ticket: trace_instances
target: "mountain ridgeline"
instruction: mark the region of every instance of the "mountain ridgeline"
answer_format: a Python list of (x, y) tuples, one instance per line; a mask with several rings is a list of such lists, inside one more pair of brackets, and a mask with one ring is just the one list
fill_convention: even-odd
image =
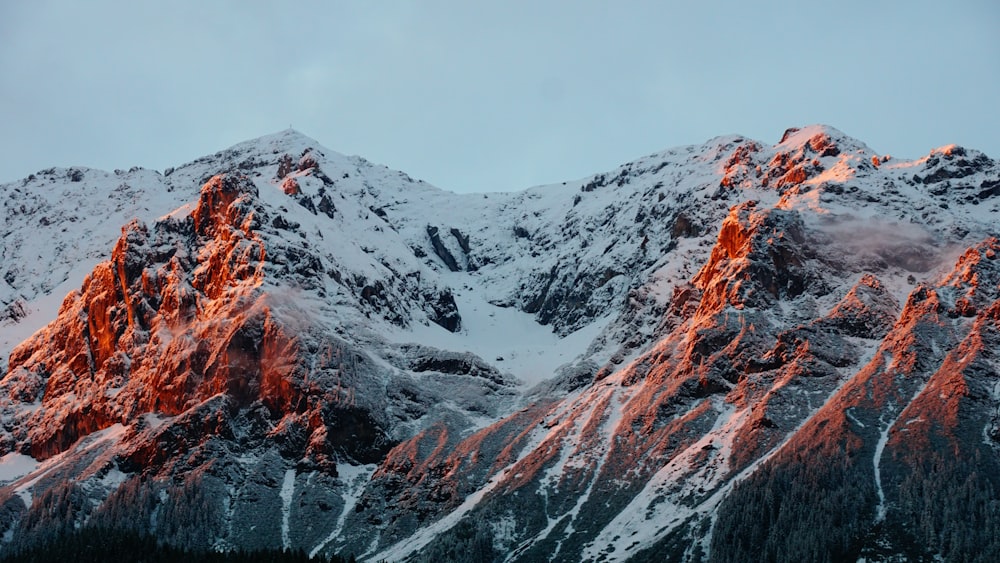
[(990, 561), (1000, 544), (1000, 265), (1000, 163), (972, 149), (946, 145), (917, 160), (892, 159), (828, 126), (789, 129), (775, 146), (733, 135), (657, 153), (589, 178), (511, 193), (453, 194), (357, 157), (340, 156), (293, 130), (262, 137), (167, 171), (50, 169), (3, 187), (0, 308), (0, 554), (26, 556), (96, 531), (173, 553), (266, 553), (375, 561)]

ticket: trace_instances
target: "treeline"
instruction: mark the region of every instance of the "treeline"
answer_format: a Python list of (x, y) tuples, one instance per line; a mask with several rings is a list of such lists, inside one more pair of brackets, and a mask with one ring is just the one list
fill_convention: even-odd
[(949, 457), (939, 454), (920, 460), (910, 460), (909, 473), (900, 484), (898, 506), (890, 508), (887, 531), (892, 546), (906, 555), (910, 561), (935, 561), (971, 563), (985, 563), (997, 561), (1000, 551), (1000, 498), (997, 483), (1000, 479), (1000, 468), (991, 454), (984, 455), (978, 449), (966, 456)]
[(61, 534), (49, 540), (18, 552), (0, 557), (0, 561), (7, 563), (51, 563), (72, 561), (76, 563), (171, 563), (175, 562), (196, 563), (354, 563), (354, 556), (347, 559), (335, 556), (328, 559), (322, 556), (311, 558), (301, 549), (292, 551), (272, 549), (245, 551), (218, 552), (207, 550), (188, 550), (160, 543), (156, 538), (127, 530), (87, 527)]
[(41, 545), (51, 544), (76, 531), (78, 522), (86, 521), (90, 528), (126, 531), (140, 537), (156, 537), (165, 544), (184, 546), (192, 550), (207, 550), (216, 538), (223, 534), (220, 498), (226, 494), (221, 483), (216, 480), (189, 479), (181, 484), (164, 486), (136, 477), (126, 481), (98, 507), (94, 508), (87, 495), (77, 483), (69, 482), (53, 486), (37, 497), (23, 516), (7, 549), (15, 552)]
[(863, 458), (858, 452), (828, 447), (819, 455), (798, 453), (793, 457), (785, 455), (775, 462), (766, 463), (743, 482), (739, 483), (721, 505), (711, 542), (710, 562), (757, 561), (765, 563), (800, 562), (832, 563), (857, 560), (875, 517), (876, 496), (870, 462), (858, 464)]
[(988, 445), (958, 448), (934, 435), (932, 448), (909, 449), (902, 447), (885, 454), (881, 468), (887, 506), (886, 520), (876, 523), (875, 507), (877, 502), (870, 450), (852, 451), (826, 449), (822, 455), (780, 455), (739, 484), (721, 504), (711, 542), (710, 562), (755, 561), (770, 563), (807, 561), (833, 563), (863, 559), (958, 563), (990, 563), (1000, 560), (1000, 464)]
[(440, 536), (430, 544), (417, 556), (415, 560), (425, 563), (455, 562), (488, 563), (502, 559), (502, 554), (496, 552), (493, 545), (493, 535), (490, 524), (476, 517), (462, 520), (448, 532)]

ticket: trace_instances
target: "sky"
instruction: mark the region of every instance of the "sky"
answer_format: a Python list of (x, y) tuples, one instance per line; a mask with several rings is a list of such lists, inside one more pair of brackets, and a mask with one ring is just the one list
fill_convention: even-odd
[(50, 166), (85, 166), (109, 170), (139, 166), (161, 170), (291, 126), (333, 151), (359, 155), (455, 192), (506, 191), (581, 178), (657, 151), (734, 133), (775, 144), (787, 127), (826, 123), (893, 157), (916, 158), (936, 147), (956, 142), (1000, 159), (1000, 2), (986, 0), (883, 2), (609, 1), (354, 1), (172, 0), (168, 2), (35, 0), (0, 2), (0, 182), (13, 181)]

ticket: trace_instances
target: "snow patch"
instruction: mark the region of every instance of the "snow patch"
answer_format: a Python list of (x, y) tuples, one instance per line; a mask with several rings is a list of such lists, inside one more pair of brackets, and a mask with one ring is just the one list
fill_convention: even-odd
[(7, 484), (27, 475), (36, 470), (39, 466), (40, 462), (29, 456), (15, 452), (11, 452), (0, 458), (0, 484)]
[(559, 337), (549, 327), (539, 324), (532, 315), (511, 307), (500, 307), (490, 303), (480, 283), (473, 279), (474, 274), (453, 273), (443, 277), (451, 282), (455, 301), (462, 318), (462, 330), (454, 334), (434, 324), (426, 325), (415, 324), (411, 330), (396, 329), (389, 332), (390, 340), (397, 343), (415, 343), (441, 349), (474, 353), (500, 370), (514, 375), (527, 387), (531, 387), (554, 376), (559, 367), (580, 357), (591, 343), (613, 319), (612, 315), (605, 316), (564, 337)]

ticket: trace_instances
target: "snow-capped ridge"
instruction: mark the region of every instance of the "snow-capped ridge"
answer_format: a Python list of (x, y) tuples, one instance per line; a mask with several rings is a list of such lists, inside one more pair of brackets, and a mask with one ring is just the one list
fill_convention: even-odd
[[(581, 179), (512, 193), (453, 194), (370, 162), (331, 151), (293, 129), (250, 140), (165, 172), (61, 170), (4, 186), (3, 253), (0, 276), (0, 337), (19, 340), (0, 385), (0, 471), (12, 476), (0, 489), (2, 549), (18, 549), (44, 536), (65, 503), (67, 525), (116, 525), (192, 548), (288, 547), (310, 553), (476, 560), (682, 559), (711, 561), (830, 557), (855, 560), (871, 550), (910, 555), (905, 530), (918, 528), (946, 545), (921, 500), (959, 481), (987, 491), (979, 476), (997, 474), (998, 334), (1000, 164), (973, 150), (946, 146), (915, 162), (888, 157), (830, 127), (817, 125), (791, 129), (774, 145), (733, 134), (652, 154)], [(972, 537), (977, 527), (951, 511), (949, 521)], [(963, 553), (930, 546), (925, 558)], [(954, 467), (938, 461), (956, 450), (963, 461)], [(818, 520), (823, 534), (802, 526)]]

